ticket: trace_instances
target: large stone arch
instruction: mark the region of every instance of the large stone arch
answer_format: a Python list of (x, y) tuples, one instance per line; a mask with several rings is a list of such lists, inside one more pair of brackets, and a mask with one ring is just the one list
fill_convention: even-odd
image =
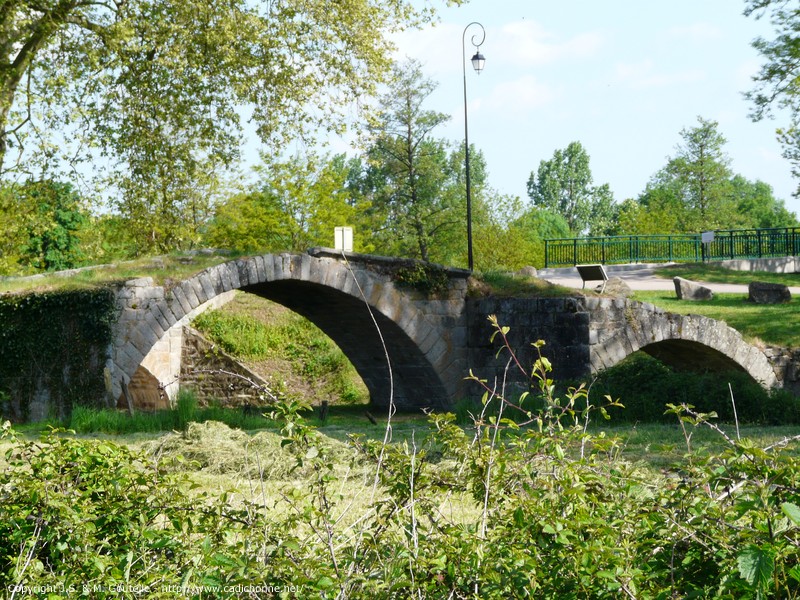
[(659, 309), (650, 304), (618, 299), (587, 299), (587, 307), (591, 313), (590, 326), (590, 363), (592, 372), (610, 368), (634, 352), (641, 350), (668, 364), (684, 369), (717, 371), (732, 370), (744, 371), (765, 387), (769, 388), (780, 385), (776, 372), (765, 353), (760, 349), (746, 342), (740, 333), (723, 322), (699, 315), (679, 315)]
[[(148, 356), (208, 303), (233, 290), (243, 290), (278, 302), (310, 319), (337, 343), (354, 365), (369, 389), (373, 404), (388, 405), (391, 391), (398, 406), (445, 406), (459, 394), (466, 362), (466, 324), (463, 310), (467, 271), (450, 270), (449, 288), (445, 298), (432, 300), (412, 290), (396, 287), (392, 274), (394, 269), (409, 262), (370, 256), (349, 255), (349, 263), (343, 259), (341, 253), (319, 249), (303, 255), (290, 254), (268, 255), (235, 260), (209, 268), (195, 276), (165, 289), (145, 280), (130, 281), (120, 292), (120, 312), (112, 355), (111, 392), (115, 399)], [(383, 345), (373, 320), (373, 315), (383, 337), (392, 367), (393, 387), (390, 382)]]

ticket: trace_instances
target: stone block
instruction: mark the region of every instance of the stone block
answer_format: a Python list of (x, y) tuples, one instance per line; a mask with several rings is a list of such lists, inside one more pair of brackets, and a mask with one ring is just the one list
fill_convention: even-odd
[(214, 297), (221, 294), (225, 291), (222, 281), (221, 271), (222, 265), (217, 265), (208, 269), (207, 272), (209, 279), (214, 291)]
[(262, 256), (257, 256), (253, 259), (255, 262), (258, 282), (266, 282), (266, 273), (264, 257)]
[(238, 276), (241, 288), (247, 287), (250, 283), (249, 273), (247, 261), (243, 259), (239, 259), (235, 262), (238, 272)]
[(217, 294), (215, 290), (210, 276), (208, 272), (203, 272), (194, 279), (199, 283), (205, 297), (204, 303), (214, 298)]
[(758, 304), (773, 304), (786, 303), (791, 301), (791, 294), (787, 286), (782, 284), (753, 281), (748, 285), (748, 300)]
[(187, 300), (192, 310), (203, 303), (197, 295), (197, 291), (199, 284), (192, 278), (191, 280), (182, 282), (179, 286)]
[(186, 295), (182, 287), (178, 286), (172, 289), (172, 293), (173, 297), (180, 307), (182, 314), (178, 315), (175, 307), (173, 305), (173, 314), (176, 314), (176, 318), (179, 320), (186, 314), (192, 310), (192, 307), (186, 296)]
[(713, 298), (713, 293), (711, 289), (681, 277), (674, 277), (673, 281), (677, 298), (683, 300), (689, 300), (696, 301), (709, 300)]
[(633, 294), (633, 290), (631, 288), (624, 280), (619, 277), (612, 277), (603, 285), (597, 286), (596, 290), (599, 294), (601, 292), (609, 296), (626, 298), (630, 298)]
[(264, 267), (264, 282), (271, 282), (274, 278), (274, 270), (275, 268), (273, 255), (270, 254), (262, 256)]
[(254, 258), (246, 259), (247, 271), (248, 275), (249, 285), (254, 285), (260, 282), (257, 266)]

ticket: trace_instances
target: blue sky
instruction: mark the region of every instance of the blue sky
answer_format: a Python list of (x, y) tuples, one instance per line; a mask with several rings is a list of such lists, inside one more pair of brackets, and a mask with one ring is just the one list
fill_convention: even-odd
[[(441, 10), (440, 24), (396, 37), (400, 55), (420, 59), (426, 75), (440, 84), (429, 100), (428, 108), (451, 114), (453, 119), (434, 133), (440, 137), (463, 141), (462, 32), (468, 23), (479, 20), (486, 28), (486, 39), (480, 51), (486, 56), (486, 70), (478, 77), (467, 65), (470, 141), (486, 154), (491, 185), (501, 192), (526, 198), (526, 181), (541, 160), (551, 158), (555, 150), (579, 140), (590, 155), (595, 184), (609, 183), (617, 201), (638, 195), (655, 172), (664, 166), (681, 141), (680, 130), (697, 125), (697, 117), (719, 121), (719, 131), (729, 140), (726, 149), (734, 172), (769, 183), (790, 209), (800, 214), (800, 201), (790, 197), (796, 186), (773, 131), (787, 120), (753, 122), (748, 118), (749, 104), (743, 97), (761, 61), (749, 42), (759, 35), (771, 37), (769, 21), (743, 17), (744, 0), (671, 0), (665, 3), (646, 0), (562, 0), (558, 2), (534, 0), (474, 0), (465, 6)], [(467, 58), (475, 51), (469, 44), (471, 29), (467, 37)]]

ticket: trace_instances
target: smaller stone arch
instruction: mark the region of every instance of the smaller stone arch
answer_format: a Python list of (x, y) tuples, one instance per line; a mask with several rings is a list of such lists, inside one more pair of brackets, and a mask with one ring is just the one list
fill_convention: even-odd
[(779, 386), (780, 382), (770, 361), (762, 350), (746, 342), (740, 333), (723, 322), (699, 315), (680, 315), (657, 308), (651, 304), (619, 299), (586, 299), (591, 314), (590, 327), (590, 371), (595, 372), (612, 367), (634, 352), (641, 350), (667, 363), (684, 369), (720, 371), (725, 370), (742, 370), (766, 388)]

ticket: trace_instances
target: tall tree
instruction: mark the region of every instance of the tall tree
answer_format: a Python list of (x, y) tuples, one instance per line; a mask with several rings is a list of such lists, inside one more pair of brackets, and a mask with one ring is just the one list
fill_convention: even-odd
[(618, 232), (624, 234), (643, 234), (697, 232), (703, 230), (782, 226), (792, 225), (797, 217), (785, 208), (783, 201), (774, 198), (771, 187), (761, 181), (751, 182), (742, 176), (733, 174), (729, 166), (729, 159), (724, 150), (725, 138), (718, 130), (718, 123), (698, 118), (698, 126), (681, 130), (683, 143), (678, 145), (676, 155), (668, 160), (668, 164), (653, 176), (638, 199), (625, 201), (620, 207)]
[(88, 212), (81, 198), (70, 184), (44, 180), (4, 186), (0, 190), (0, 231), (4, 232), (0, 240), (0, 273), (11, 274), (32, 269), (41, 271), (66, 269), (78, 266), (84, 259), (81, 240), (81, 231), (88, 223)]
[[(333, 246), (334, 227), (353, 225), (358, 226), (363, 218), (364, 208), (360, 202), (354, 202), (346, 184), (350, 167), (344, 155), (320, 156), (311, 153), (304, 156), (295, 156), (285, 161), (267, 161), (259, 170), (261, 180), (256, 189), (232, 195), (217, 207), (205, 238), (211, 245), (234, 249), (245, 252), (267, 251), (271, 252), (292, 251), (304, 251), (313, 246)], [(363, 232), (365, 228), (357, 227), (356, 246), (358, 250), (368, 250), (369, 239)]]
[(380, 99), (380, 112), (370, 126), (371, 134), (366, 154), (370, 172), (367, 177), (372, 189), (375, 213), (382, 221), (378, 226), (380, 231), (388, 233), (395, 242), (395, 252), (428, 261), (431, 257), (431, 243), (441, 231), (457, 222), (455, 214), (456, 207), (449, 196), (443, 193), (450, 169), (446, 142), (432, 137), (432, 130), (449, 119), (448, 115), (423, 108), (423, 104), (436, 87), (436, 83), (423, 76), (420, 63), (414, 60), (408, 60), (393, 69), (388, 91)]
[[(761, 18), (768, 14), (776, 33), (775, 38), (770, 40), (760, 37), (753, 41), (753, 45), (765, 61), (758, 73), (753, 78), (755, 86), (747, 95), (753, 106), (751, 118), (756, 121), (772, 116), (775, 108), (785, 110), (790, 116), (788, 125), (777, 129), (778, 138), (784, 148), (784, 156), (792, 165), (792, 172), (795, 178), (800, 180), (800, 12), (794, 0), (746, 0), (745, 14)], [(800, 198), (800, 182), (793, 195)]]
[[(60, 155), (71, 145), (73, 158), (102, 155), (113, 172), (110, 176), (123, 196), (120, 208), (161, 221), (164, 208), (183, 219), (182, 207), (193, 204), (190, 195), (200, 187), (194, 177), (206, 177), (238, 160), (241, 132), (241, 107), (248, 107), (262, 142), (278, 143), (290, 135), (342, 128), (344, 107), (363, 96), (372, 94), (390, 66), (391, 42), (386, 34), (430, 16), (427, 10), (417, 10), (409, 0), (158, 0), (1, 0), (0, 5), (0, 173), (27, 169), (26, 151), (53, 131)], [(169, 189), (176, 174), (183, 180), (175, 189)]]
[[(564, 217), (573, 233), (578, 234), (584, 233), (590, 225), (593, 214), (604, 219), (614, 201), (608, 185), (594, 187), (589, 155), (578, 141), (570, 143), (566, 149), (555, 151), (552, 159), (540, 161), (537, 173), (532, 172), (527, 183), (528, 194), (535, 206), (560, 214)], [(608, 227), (604, 222), (601, 229)]]
[(798, 223), (796, 215), (787, 209), (783, 200), (775, 198), (772, 187), (763, 181), (750, 181), (741, 175), (737, 174), (731, 179), (731, 193), (737, 208), (737, 214), (741, 220), (736, 226), (747, 228), (771, 228), (796, 226)]
[(696, 231), (726, 227), (733, 221), (736, 208), (731, 195), (729, 160), (723, 149), (726, 140), (718, 130), (718, 123), (698, 117), (698, 127), (684, 128), (680, 133), (684, 143), (678, 145), (676, 155), (668, 160), (667, 165), (653, 176), (640, 200), (642, 204), (654, 210), (674, 214), (664, 224), (671, 222), (680, 231)]

